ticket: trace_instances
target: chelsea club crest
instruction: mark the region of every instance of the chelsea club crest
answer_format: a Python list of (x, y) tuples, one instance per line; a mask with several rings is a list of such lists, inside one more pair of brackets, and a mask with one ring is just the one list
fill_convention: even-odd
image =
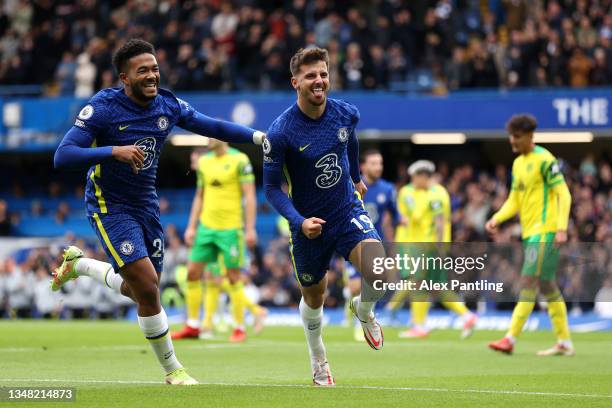
[(157, 125), (160, 130), (166, 130), (168, 127), (169, 122), (167, 117), (163, 116), (160, 116), (157, 121)]
[(347, 128), (343, 127), (338, 130), (338, 140), (342, 143), (346, 142), (348, 139), (348, 137), (349, 133)]
[(121, 243), (120, 248), (121, 253), (125, 255), (130, 255), (132, 254), (134, 250), (134, 246), (132, 242), (128, 241), (125, 241)]

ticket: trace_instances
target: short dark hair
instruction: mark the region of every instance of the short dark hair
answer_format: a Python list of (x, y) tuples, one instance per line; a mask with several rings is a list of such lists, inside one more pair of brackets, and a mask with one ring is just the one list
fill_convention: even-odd
[(381, 155), (381, 153), (378, 149), (370, 148), (372, 149), (368, 149), (362, 152), (360, 160), (361, 163), (365, 163), (368, 157), (374, 155)]
[(533, 133), (537, 127), (537, 122), (534, 116), (527, 114), (518, 114), (511, 117), (506, 126), (507, 129), (510, 134), (523, 133)]
[(327, 50), (316, 47), (311, 48), (300, 48), (293, 56), (290, 61), (290, 69), (292, 76), (296, 76), (300, 69), (301, 65), (308, 65), (314, 62), (320, 61), (324, 61), (329, 68), (329, 56)]
[(126, 71), (126, 65), (130, 59), (136, 56), (147, 53), (150, 54), (155, 54), (154, 46), (150, 43), (141, 39), (130, 39), (114, 53), (112, 60), (113, 65), (117, 73), (118, 74)]

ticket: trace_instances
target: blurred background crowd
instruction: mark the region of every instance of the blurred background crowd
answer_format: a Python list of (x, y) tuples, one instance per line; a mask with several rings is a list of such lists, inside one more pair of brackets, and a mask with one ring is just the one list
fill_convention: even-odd
[(576, 87), (611, 85), (612, 81), (612, 2), (608, 0), (375, 0), (371, 1), (279, 0), (268, 1), (248, 0), (135, 0), (121, 1), (5, 0), (0, 7), (0, 85), (38, 84), (46, 95), (72, 95), (89, 98), (97, 89), (113, 86), (116, 82), (110, 58), (114, 50), (129, 37), (141, 37), (155, 44), (162, 75), (162, 85), (177, 90), (289, 90), (288, 60), (299, 47), (315, 45), (329, 48), (331, 82), (336, 89), (353, 90), (371, 89), (427, 92), (438, 94), (465, 88)]
[[(104, 318), (123, 316), (130, 301), (87, 279), (79, 279), (70, 283), (58, 294), (49, 291), (50, 272), (59, 264), (61, 248), (72, 243), (88, 248), (88, 255), (100, 259), (107, 259), (96, 240), (84, 241), (69, 234), (40, 248), (22, 252), (15, 257), (9, 257), (0, 264), (0, 315), (35, 316), (49, 317), (59, 315), (73, 317), (99, 316)], [(570, 242), (598, 243), (580, 247), (579, 258), (596, 260), (596, 265), (588, 264), (562, 265), (561, 282), (567, 298), (577, 308), (592, 309), (595, 292), (592, 288), (612, 287), (612, 254), (609, 250), (612, 244), (612, 167), (608, 161), (597, 162), (588, 156), (579, 166), (573, 168), (561, 160), (561, 166), (572, 195), (571, 219), (568, 232)], [(500, 165), (489, 172), (476, 170), (470, 163), (453, 168), (445, 162), (437, 162), (437, 179), (450, 191), (452, 207), (453, 242), (492, 242), (484, 230), (485, 221), (501, 207), (508, 194), (509, 168)], [(266, 306), (295, 306), (299, 302), (300, 294), (288, 249), (289, 243), (288, 232), (281, 222), (274, 238), (262, 243), (250, 256), (249, 265), (245, 272), (249, 282), (249, 294), (259, 303)], [(184, 244), (181, 234), (174, 225), (169, 224), (165, 226), (166, 241), (162, 287), (170, 290), (165, 298), (166, 303), (181, 304), (181, 285), (185, 278), (185, 266), (189, 250)], [(344, 303), (344, 262), (338, 258), (330, 267), (327, 307), (341, 307)], [(519, 249), (516, 265), (504, 261), (489, 280), (505, 282), (507, 287), (512, 288), (517, 285), (521, 254)], [(18, 220), (20, 216), (30, 216), (36, 207), (13, 213), (5, 200), (0, 200), (0, 229), (3, 235), (11, 235), (12, 221)], [(499, 243), (520, 242), (520, 228), (516, 220), (506, 224), (494, 240)], [(515, 299), (507, 292), (496, 297), (474, 293), (469, 295), (471, 301), (488, 300), (493, 307), (508, 308)], [(398, 188), (409, 182), (404, 164), (398, 164), (395, 182)], [(265, 202), (259, 202), (258, 216), (272, 215)], [(60, 202), (56, 216), (59, 227), (62, 222), (60, 215), (67, 204)]]

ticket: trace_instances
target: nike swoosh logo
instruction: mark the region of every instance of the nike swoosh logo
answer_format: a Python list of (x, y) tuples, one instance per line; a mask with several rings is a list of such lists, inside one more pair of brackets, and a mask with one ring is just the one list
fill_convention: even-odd
[(308, 144), (304, 146), (300, 146), (299, 148), (300, 153), (301, 152), (308, 148), (309, 147), (311, 143)]
[(363, 233), (368, 233), (372, 231), (373, 231), (373, 229), (369, 229), (367, 230), (363, 230)]
[(125, 126), (120, 125), (119, 127), (119, 131), (123, 131), (129, 127), (131, 125), (123, 125)]

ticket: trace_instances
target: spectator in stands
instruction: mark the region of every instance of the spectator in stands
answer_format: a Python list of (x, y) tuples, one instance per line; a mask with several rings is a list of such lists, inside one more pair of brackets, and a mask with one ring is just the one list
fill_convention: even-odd
[(612, 66), (607, 62), (612, 62), (608, 60), (605, 49), (599, 47), (594, 50), (594, 60), (593, 69), (590, 74), (590, 85), (599, 86), (608, 86), (612, 84)]
[[(383, 81), (373, 81), (359, 69), (355, 70), (355, 61), (361, 61), (366, 69), (380, 64), (380, 50), (371, 46), (377, 43), (388, 58), (392, 88), (412, 90), (409, 86), (398, 87), (393, 77), (392, 58), (395, 53), (395, 66), (409, 72), (417, 69), (426, 76), (438, 78), (441, 67), (448, 67), (455, 47), (464, 47), (476, 38), (486, 41), (487, 54), (469, 52), (463, 62), (479, 73), (466, 82), (456, 81), (439, 85), (433, 81), (422, 89), (428, 92), (467, 87), (571, 85), (567, 61), (575, 47), (581, 47), (586, 55), (593, 56), (596, 48), (604, 50), (606, 64), (602, 64), (601, 51), (597, 57), (598, 66), (612, 66), (612, 20), (610, 3), (506, 0), (500, 3), (506, 13), (499, 12), (500, 2), (408, 1), (381, 0), (376, 2), (347, 1), (342, 7), (322, 1), (295, 0), (278, 9), (273, 2), (256, 1), (240, 2), (234, 8), (231, 2), (162, 2), (156, 10), (152, 2), (114, 1), (101, 8), (101, 2), (87, 1), (67, 13), (37, 4), (33, 16), (31, 2), (16, 0), (6, 7), (7, 14), (0, 16), (8, 24), (0, 24), (0, 45), (3, 51), (0, 73), (0, 84), (43, 83), (56, 72), (57, 87), (68, 93), (73, 62), (68, 54), (76, 55), (76, 94), (85, 97), (112, 82), (108, 54), (128, 37), (141, 36), (153, 42), (158, 50), (161, 68), (171, 87), (179, 89), (249, 89), (275, 85), (272, 75), (277, 66), (286, 66), (290, 57), (299, 47), (315, 45), (329, 47), (335, 41), (338, 45), (338, 65), (346, 78), (345, 65), (350, 73), (361, 72), (363, 78), (343, 83), (345, 89), (378, 88)], [(185, 45), (192, 47), (191, 57), (179, 61), (176, 50)], [(601, 84), (605, 78), (599, 69), (586, 84)], [(266, 80), (260, 85), (261, 69), (267, 62), (269, 66)], [(489, 58), (493, 59), (498, 81), (493, 80)], [(356, 51), (354, 44), (359, 44), (359, 58), (348, 57)], [(401, 45), (401, 54), (392, 48), (395, 43)], [(205, 43), (206, 55), (197, 50)]]
[(10, 236), (12, 231), (12, 227), (11, 216), (8, 209), (8, 205), (6, 201), (0, 199), (0, 236)]
[(109, 319), (114, 316), (115, 308), (115, 299), (114, 292), (110, 290), (106, 287), (101, 285), (95, 285), (93, 288), (92, 299), (93, 297), (93, 307), (96, 313), (97, 319)]
[(65, 290), (64, 301), (64, 307), (67, 312), (68, 317), (76, 319), (84, 319), (89, 317), (91, 309), (94, 304), (94, 295), (95, 287), (98, 286), (93, 279), (85, 279), (81, 278), (69, 282), (64, 285)]
[(464, 214), (465, 225), (474, 230), (477, 235), (475, 240), (480, 241), (486, 238), (486, 235), (484, 229), (484, 225), (490, 214), (490, 205), (486, 196), (482, 190), (482, 186), (475, 183), (470, 183), (467, 187), (467, 203)]
[(596, 30), (592, 27), (590, 19), (588, 15), (582, 15), (580, 19), (579, 26), (576, 30), (576, 35), (577, 45), (582, 48), (588, 50), (593, 48), (597, 42), (598, 34)]
[(467, 62), (466, 49), (457, 45), (452, 52), (452, 59), (446, 63), (445, 72), (449, 89), (452, 90), (456, 90), (467, 86), (471, 79), (470, 67)]
[(61, 296), (59, 292), (53, 292), (49, 290), (49, 285), (50, 275), (48, 269), (41, 265), (36, 269), (32, 292), (37, 315), (45, 319), (50, 319), (58, 314), (60, 307), (60, 300)]
[(590, 73), (593, 67), (591, 59), (587, 56), (582, 48), (577, 47), (572, 51), (572, 55), (568, 62), (568, 69), (570, 77), (570, 86), (576, 88), (580, 88), (588, 86)]
[(170, 201), (165, 197), (160, 197), (159, 206), (160, 215), (161, 214), (168, 214), (170, 211), (171, 213), (171, 208)]
[(0, 318), (6, 317), (7, 311), (9, 307), (8, 302), (8, 291), (7, 287), (8, 279), (8, 272), (5, 267), (6, 263), (3, 259), (0, 258)]
[(475, 40), (470, 42), (470, 48), (471, 60), (467, 67), (468, 71), (467, 76), (469, 79), (469, 86), (477, 88), (491, 88), (499, 86), (498, 72), (492, 57), (484, 47), (484, 44), (479, 40)]
[(69, 204), (65, 201), (61, 201), (55, 213), (55, 222), (58, 224), (64, 224), (70, 214), (70, 208)]
[(32, 302), (34, 282), (34, 276), (28, 269), (19, 267), (13, 258), (10, 257), (5, 260), (5, 270), (8, 275), (6, 286), (11, 314), (18, 318), (29, 318), (32, 314)]
[(59, 93), (62, 95), (70, 95), (74, 94), (75, 90), (75, 76), (77, 65), (73, 53), (69, 51), (65, 51), (63, 54), (62, 60), (58, 66), (55, 73), (55, 79), (59, 86)]
[(363, 88), (364, 61), (361, 56), (361, 47), (357, 42), (352, 42), (347, 46), (346, 55), (346, 59), (342, 65), (341, 75), (343, 80), (344, 88), (347, 90), (358, 90)]
[(87, 98), (93, 95), (95, 89), (94, 87), (97, 70), (96, 66), (92, 63), (90, 55), (86, 52), (79, 54), (76, 60), (76, 66), (74, 78), (76, 83), (75, 86), (75, 96), (79, 98)]
[(368, 48), (369, 56), (369, 62), (367, 65), (366, 74), (364, 82), (366, 88), (371, 89), (386, 89), (388, 85), (388, 74), (387, 61), (383, 47), (378, 44), (373, 44)]
[(168, 273), (162, 274), (160, 286), (162, 290), (166, 287), (171, 286), (176, 286), (175, 272), (178, 267), (187, 263), (189, 252), (188, 248), (184, 245), (179, 236), (177, 229), (173, 224), (170, 224), (165, 226), (165, 240), (163, 266), (163, 270)]
[(280, 53), (275, 51), (269, 54), (265, 62), (261, 78), (260, 88), (264, 90), (285, 90), (289, 89), (289, 84), (286, 78), (286, 67)]
[[(27, 0), (19, 0), (16, 2), (8, 2), (7, 7), (8, 5), (9, 11), (8, 9), (9, 18), (12, 22), (11, 27), (14, 30), (18, 33), (24, 35), (28, 33), (31, 28), (31, 24), (33, 13), (33, 8), (31, 3)], [(11, 3), (14, 6), (10, 7)]]

